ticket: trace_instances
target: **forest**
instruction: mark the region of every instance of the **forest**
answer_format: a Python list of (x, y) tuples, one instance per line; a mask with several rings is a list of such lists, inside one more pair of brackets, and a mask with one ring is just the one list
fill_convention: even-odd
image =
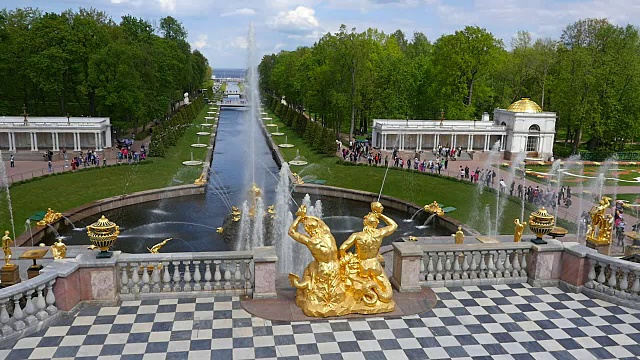
[(195, 94), (201, 87), (204, 80), (211, 78), (211, 70), (205, 57), (197, 50), (192, 51), (187, 39), (187, 32), (179, 21), (170, 16), (162, 18), (156, 26), (140, 18), (124, 15), (118, 24), (103, 12), (93, 9), (70, 10), (60, 13), (46, 13), (30, 8), (0, 11), (0, 115), (20, 115), (25, 110), (32, 116), (108, 116), (116, 128), (129, 129), (141, 126), (153, 120), (162, 120), (176, 110), (177, 102), (181, 101), (185, 92)]
[(312, 46), (264, 56), (259, 66), (261, 89), (269, 95), (285, 97), (288, 104), (304, 110), (325, 126), (350, 135), (366, 134), (374, 118), (409, 119), (446, 119), (467, 120), (480, 119), (482, 112), (492, 113), (495, 108), (505, 108), (515, 100), (528, 96), (545, 110), (558, 113), (557, 132), (569, 153), (576, 153), (582, 148), (594, 151), (620, 151), (630, 148), (640, 129), (640, 41), (637, 28), (631, 25), (617, 26), (604, 19), (585, 19), (566, 26), (559, 39), (543, 38), (534, 40), (530, 32), (521, 31), (512, 39), (509, 47), (484, 28), (471, 26), (431, 41), (422, 33), (416, 32), (410, 40), (400, 29), (390, 35), (372, 28), (362, 32), (342, 26), (336, 34), (328, 33)]

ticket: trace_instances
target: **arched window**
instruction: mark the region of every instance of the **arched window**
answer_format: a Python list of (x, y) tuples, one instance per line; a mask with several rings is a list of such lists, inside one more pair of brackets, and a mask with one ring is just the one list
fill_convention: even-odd
[(529, 136), (527, 137), (526, 150), (528, 152), (534, 152), (538, 151), (539, 136), (540, 128), (537, 124), (536, 124), (529, 126)]
[(501, 124), (501, 126), (506, 126), (506, 122), (505, 124), (504, 120)]

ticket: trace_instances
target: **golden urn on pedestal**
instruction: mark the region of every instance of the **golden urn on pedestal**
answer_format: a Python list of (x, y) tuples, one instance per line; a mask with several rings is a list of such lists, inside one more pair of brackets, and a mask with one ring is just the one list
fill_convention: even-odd
[(555, 225), (555, 220), (554, 216), (548, 213), (544, 207), (541, 207), (538, 211), (531, 213), (529, 219), (529, 227), (532, 232), (536, 235), (536, 239), (531, 242), (538, 243), (547, 243), (541, 238), (545, 235), (549, 234), (553, 229)]
[(109, 221), (103, 214), (100, 219), (94, 223), (86, 227), (89, 238), (92, 244), (91, 249), (98, 249), (102, 251), (95, 258), (110, 258), (113, 254), (109, 250), (113, 245), (115, 243), (120, 232), (119, 227), (114, 222)]

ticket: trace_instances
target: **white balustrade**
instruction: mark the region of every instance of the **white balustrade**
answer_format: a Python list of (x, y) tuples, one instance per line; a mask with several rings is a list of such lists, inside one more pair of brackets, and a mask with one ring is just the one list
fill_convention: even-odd
[(606, 300), (614, 301), (619, 300), (628, 300), (636, 303), (640, 301), (640, 264), (611, 257), (596, 253), (590, 253), (586, 255), (589, 259), (590, 268), (587, 277), (587, 281), (584, 285), (587, 293), (594, 292), (598, 295), (604, 295)]
[(422, 245), (421, 247), (424, 253), (420, 267), (422, 284), (433, 287), (444, 286), (455, 286), (500, 284), (519, 283), (527, 281), (527, 255), (531, 247), (531, 243), (504, 243), (502, 244), (458, 244), (436, 245)]
[(151, 296), (156, 293), (172, 293), (178, 298), (181, 294), (185, 296), (205, 292), (232, 295), (251, 294), (253, 286), (253, 253), (249, 251), (236, 252), (152, 254), (120, 254), (117, 262), (120, 282), (119, 291), (121, 299), (132, 299)]

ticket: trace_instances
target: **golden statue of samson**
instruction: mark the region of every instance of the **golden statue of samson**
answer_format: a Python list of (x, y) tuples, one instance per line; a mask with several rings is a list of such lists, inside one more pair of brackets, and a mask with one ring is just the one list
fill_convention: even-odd
[[(297, 288), (296, 303), (307, 316), (319, 317), (338, 316), (354, 313), (373, 314), (394, 311), (395, 303), (392, 298), (393, 292), (391, 285), (380, 263), (379, 251), (383, 238), (392, 234), (397, 228), (397, 224), (390, 218), (382, 214), (383, 208), (379, 202), (373, 202), (371, 206), (372, 211), (364, 217), (364, 226), (362, 231), (352, 234), (339, 249), (329, 228), (320, 218), (306, 215), (306, 206), (301, 206), (297, 212), (297, 216), (289, 229), (289, 235), (295, 240), (308, 247), (315, 259), (304, 270), (302, 280), (295, 274), (288, 275), (292, 285)], [(298, 224), (302, 224), (307, 234), (298, 232)], [(387, 226), (378, 228), (381, 219)], [(347, 251), (355, 246), (355, 252)]]

